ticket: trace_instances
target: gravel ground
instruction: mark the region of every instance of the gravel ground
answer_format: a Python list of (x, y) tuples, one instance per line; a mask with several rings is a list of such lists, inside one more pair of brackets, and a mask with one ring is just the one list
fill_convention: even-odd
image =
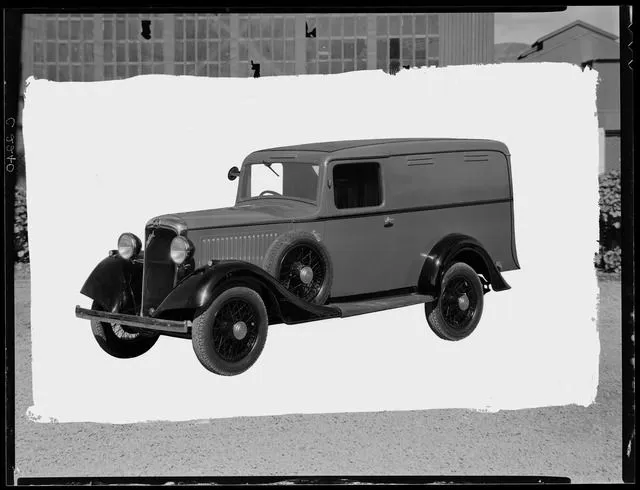
[(601, 345), (600, 382), (596, 402), (588, 407), (569, 406), (485, 413), (459, 409), (394, 412), (299, 415), (123, 425), (86, 423), (42, 424), (29, 421), (24, 414), (32, 402), (29, 272), (25, 269), (16, 271), (15, 311), (16, 315), (16, 477), (140, 476), (367, 475), (530, 475), (565, 476), (577, 482), (621, 482), (621, 294), (619, 281), (602, 275), (599, 281), (601, 300), (598, 323)]

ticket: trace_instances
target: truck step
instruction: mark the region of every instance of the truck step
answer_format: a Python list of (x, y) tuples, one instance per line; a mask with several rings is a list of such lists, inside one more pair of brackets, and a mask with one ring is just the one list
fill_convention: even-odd
[(410, 294), (358, 301), (349, 301), (329, 303), (326, 306), (337, 308), (340, 312), (343, 318), (372, 312), (381, 311), (408, 306), (429, 302), (434, 300), (434, 296), (412, 293)]

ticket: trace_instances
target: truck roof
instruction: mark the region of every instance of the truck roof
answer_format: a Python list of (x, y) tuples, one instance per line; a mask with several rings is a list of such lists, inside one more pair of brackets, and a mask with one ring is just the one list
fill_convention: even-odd
[(251, 155), (259, 153), (294, 152), (309, 152), (332, 153), (331, 158), (348, 158), (354, 156), (356, 152), (360, 153), (364, 152), (368, 156), (375, 154), (383, 156), (406, 153), (421, 153), (456, 150), (460, 151), (493, 150), (508, 154), (507, 147), (501, 142), (495, 140), (481, 139), (441, 138), (391, 138), (387, 139), (374, 139), (331, 141), (270, 148), (257, 151)]

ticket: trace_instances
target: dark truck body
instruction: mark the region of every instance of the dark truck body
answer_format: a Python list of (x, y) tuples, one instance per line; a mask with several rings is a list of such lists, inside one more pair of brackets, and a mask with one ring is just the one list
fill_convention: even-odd
[[(93, 272), (80, 292), (104, 305), (105, 312), (76, 307), (77, 317), (105, 321), (109, 319), (132, 328), (189, 338), (196, 313), (207, 308), (222, 291), (234, 285), (244, 285), (258, 292), (266, 305), (270, 324), (283, 323), (291, 324), (329, 318), (343, 317), (432, 301), (438, 297), (444, 271), (458, 259), (471, 265), (495, 291), (509, 289), (500, 272), (519, 269), (515, 241), (510, 156), (505, 144), (490, 140), (448, 139), (391, 139), (330, 142), (266, 149), (249, 154), (243, 163), (236, 202), (232, 207), (158, 216), (146, 223), (143, 251), (130, 259), (124, 259), (114, 250)], [(297, 296), (264, 268), (267, 253), (280, 236), (292, 233), (307, 233), (325, 247), (333, 267), (329, 295), (324, 304), (314, 304)], [(303, 176), (315, 164), (318, 186), (308, 176), (286, 182), (293, 169), (284, 176), (283, 196), (250, 197), (251, 168), (269, 163), (285, 162)], [(176, 266), (167, 253), (174, 237), (185, 236), (194, 247), (188, 262)], [(340, 186), (349, 185), (349, 169), (377, 171), (377, 189), (375, 175), (358, 191)], [(134, 315), (113, 312), (125, 299), (136, 306)], [(366, 194), (375, 205), (352, 206)], [(369, 166), (346, 167), (363, 162)]]

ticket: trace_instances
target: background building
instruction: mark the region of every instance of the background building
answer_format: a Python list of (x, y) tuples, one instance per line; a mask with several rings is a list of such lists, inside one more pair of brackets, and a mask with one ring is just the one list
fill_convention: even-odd
[[(152, 73), (204, 76), (241, 77), (254, 76), (256, 63), (260, 65), (260, 76), (291, 74), (340, 73), (353, 70), (380, 69), (393, 71), (403, 66), (439, 66), (474, 63), (491, 63), (493, 59), (494, 29), (494, 13), (456, 13), (452, 14), (297, 14), (293, 15), (193, 14), (44, 14), (25, 16), (23, 60), (24, 79), (31, 75), (58, 81), (88, 81), (117, 79)], [(148, 20), (147, 35), (142, 24)]]
[(585, 22), (578, 20), (542, 37), (532, 44), (530, 48), (520, 54), (516, 60), (523, 62), (569, 62), (580, 66), (584, 69), (588, 65), (599, 72), (599, 82), (597, 88), (597, 106), (601, 141), (600, 173), (620, 168), (620, 47), (617, 36), (602, 30)]
[[(403, 67), (413, 67), (492, 63), (494, 55), (494, 13), (411, 14), (292, 14), (288, 15), (212, 14), (62, 14), (28, 14), (24, 16), (22, 47), (22, 81), (31, 76), (56, 81), (97, 81), (119, 79), (148, 74), (161, 74), (218, 77), (241, 77), (339, 73), (357, 70), (382, 69), (393, 74)], [(18, 121), (19, 154), (22, 150), (21, 121)], [(24, 168), (18, 171), (18, 180), (24, 184)]]

